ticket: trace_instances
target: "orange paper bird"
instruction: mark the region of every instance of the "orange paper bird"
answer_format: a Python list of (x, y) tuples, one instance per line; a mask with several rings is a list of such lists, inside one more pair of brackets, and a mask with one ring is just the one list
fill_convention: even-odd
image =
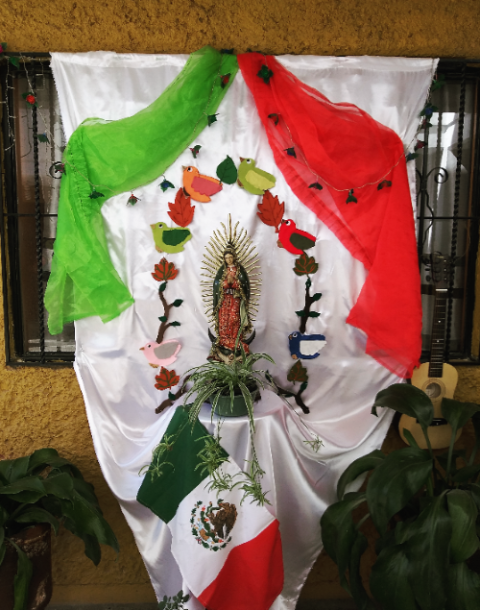
[(204, 203), (210, 201), (210, 195), (211, 196), (222, 190), (222, 184), (218, 179), (200, 174), (198, 169), (192, 166), (184, 167), (183, 176), (183, 185), (185, 194), (195, 201)]

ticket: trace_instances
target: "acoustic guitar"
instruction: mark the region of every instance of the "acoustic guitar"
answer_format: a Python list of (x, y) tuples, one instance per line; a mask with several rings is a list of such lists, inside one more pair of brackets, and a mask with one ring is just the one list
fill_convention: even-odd
[[(450, 267), (448, 260), (439, 253), (435, 253), (430, 258), (431, 274), (434, 285), (435, 302), (432, 329), (430, 362), (423, 364), (413, 372), (411, 383), (426, 393), (432, 401), (434, 410), (434, 419), (428, 429), (428, 434), (433, 450), (449, 447), (452, 429), (450, 425), (443, 417), (441, 409), (442, 398), (453, 398), (458, 379), (458, 373), (454, 367), (444, 362), (446, 316)], [(403, 441), (408, 444), (403, 432), (405, 428), (410, 431), (420, 448), (425, 449), (427, 445), (421, 428), (416, 419), (403, 414), (399, 423), (399, 432)], [(455, 441), (460, 435), (462, 430), (458, 430)]]

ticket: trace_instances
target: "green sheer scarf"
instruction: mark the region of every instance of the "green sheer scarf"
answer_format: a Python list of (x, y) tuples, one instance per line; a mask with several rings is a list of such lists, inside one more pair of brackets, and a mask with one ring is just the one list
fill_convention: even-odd
[[(61, 333), (64, 323), (95, 315), (107, 322), (116, 317), (135, 301), (115, 270), (109, 255), (100, 208), (106, 200), (114, 195), (135, 189), (158, 178), (207, 125), (207, 116), (215, 113), (238, 69), (236, 57), (228, 54), (221, 54), (210, 47), (204, 47), (190, 56), (183, 70), (158, 99), (148, 107), (131, 117), (110, 122), (99, 119), (86, 119), (72, 135), (64, 155), (66, 171), (62, 178), (57, 231), (52, 268), (45, 295), (45, 306), (49, 313), (48, 326), (52, 334)], [(105, 196), (91, 200), (92, 185)], [(230, 82), (222, 88), (221, 76), (230, 74)]]

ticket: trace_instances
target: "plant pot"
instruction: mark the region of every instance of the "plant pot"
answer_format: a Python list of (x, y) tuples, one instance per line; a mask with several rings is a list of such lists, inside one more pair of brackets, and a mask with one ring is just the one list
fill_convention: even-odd
[[(216, 414), (223, 417), (240, 417), (238, 416), (248, 415), (248, 409), (242, 394), (234, 396), (233, 404), (231, 404), (231, 399), (230, 395), (220, 396), (215, 409)], [(256, 401), (259, 396), (259, 391), (257, 389), (251, 391), (253, 400)]]
[[(44, 610), (47, 606), (51, 599), (52, 593), (51, 540), (51, 528), (49, 524), (39, 524), (24, 530), (12, 537), (13, 541), (24, 551), (33, 564), (33, 571), (29, 589), (26, 610)], [(2, 610), (14, 610), (14, 579), (17, 569), (17, 553), (14, 547), (8, 543), (3, 563), (0, 567), (0, 606)]]

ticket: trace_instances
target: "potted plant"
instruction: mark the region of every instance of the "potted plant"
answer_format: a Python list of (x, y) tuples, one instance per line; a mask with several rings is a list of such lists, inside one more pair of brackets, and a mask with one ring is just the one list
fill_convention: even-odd
[[(386, 610), (473, 610), (480, 607), (480, 577), (467, 566), (479, 547), (480, 517), (480, 486), (478, 482), (480, 463), (475, 459), (480, 443), (480, 405), (443, 398), (442, 413), (453, 430), (448, 451), (434, 455), (428, 436), (428, 427), (434, 418), (431, 400), (422, 390), (408, 384), (395, 384), (377, 394), (372, 412), (375, 416), (377, 407), (389, 407), (418, 420), (425, 437), (427, 449), (420, 449), (409, 431), (403, 431), (411, 446), (394, 451), (388, 455), (376, 450), (352, 463), (341, 476), (337, 489), (339, 501), (328, 508), (321, 519), (322, 535), (325, 550), (338, 565), (341, 585), (351, 594), (360, 610), (380, 608)], [(364, 588), (359, 572), (361, 558), (368, 545), (366, 537), (360, 528), (370, 518), (378, 534), (375, 546), (376, 560), (372, 568), (369, 583), (373, 601)], [(477, 442), (469, 456), (465, 451), (453, 450), (456, 432), (472, 418)], [(347, 486), (367, 471), (371, 471), (365, 491), (346, 493)], [(366, 504), (366, 514), (355, 521), (352, 515), (361, 504)]]
[(29, 456), (0, 461), (0, 593), (2, 610), (26, 610), (32, 607), (40, 610), (46, 607), (51, 597), (51, 573), (47, 574), (41, 582), (43, 588), (42, 601), (38, 606), (38, 594), (33, 589), (35, 578), (32, 574), (35, 563), (35, 551), (40, 552), (40, 564), (50, 566), (50, 526), (57, 534), (60, 524), (82, 539), (85, 545), (85, 554), (97, 565), (101, 558), (100, 543), (110, 545), (117, 553), (119, 549), (115, 535), (103, 516), (92, 485), (84, 480), (78, 468), (62, 457), (54, 449), (47, 448), (36, 451)]
[(196, 396), (189, 408), (189, 421), (193, 425), (197, 418), (204, 403), (210, 401), (212, 414), (217, 413), (220, 417), (248, 415), (249, 421), (252, 455), (247, 472), (243, 473), (244, 481), (228, 481), (222, 476), (221, 464), (224, 459), (220, 444), (220, 431), (215, 437), (207, 436), (204, 445), (199, 452), (204, 461), (203, 465), (214, 478), (214, 488), (223, 491), (241, 484), (245, 494), (244, 498), (249, 496), (260, 504), (269, 503), (265, 496), (267, 492), (262, 491), (260, 480), (264, 473), (258, 461), (254, 441), (255, 424), (254, 415), (254, 402), (258, 399), (260, 388), (274, 387), (268, 379), (268, 372), (254, 369), (253, 366), (262, 359), (275, 363), (267, 353), (246, 353), (240, 344), (241, 356), (228, 363), (212, 360), (187, 371), (188, 381), (193, 384), (185, 395), (184, 406), (194, 394)]

